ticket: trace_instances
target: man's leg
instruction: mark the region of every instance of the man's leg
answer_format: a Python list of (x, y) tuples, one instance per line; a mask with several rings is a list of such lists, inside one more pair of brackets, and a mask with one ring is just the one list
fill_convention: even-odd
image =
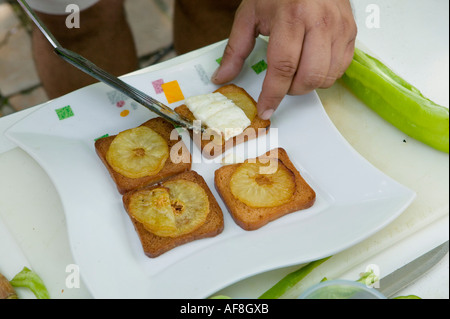
[(176, 0), (174, 12), (174, 46), (177, 54), (182, 54), (222, 40), (229, 37), (234, 18), (235, 13), (242, 0)]
[[(133, 38), (128, 24), (126, 20), (123, 4), (123, 0), (100, 0), (99, 2), (80, 13), (80, 29), (74, 28), (70, 29), (66, 27), (66, 15), (51, 15), (38, 12), (39, 17), (53, 34), (62, 46), (83, 56), (108, 72), (117, 76), (128, 73), (138, 68), (138, 60)], [(32, 36), (33, 52), (37, 70), (44, 88), (49, 98), (52, 99), (98, 81), (64, 61), (56, 55), (48, 42), (36, 27)]]

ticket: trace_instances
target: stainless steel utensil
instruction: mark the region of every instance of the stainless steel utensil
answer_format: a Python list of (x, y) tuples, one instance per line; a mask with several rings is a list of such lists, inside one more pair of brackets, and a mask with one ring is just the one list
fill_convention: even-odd
[(394, 297), (396, 293), (405, 288), (417, 280), (441, 260), (449, 251), (449, 241), (447, 241), (442, 244), (395, 271), (380, 280), (378, 290), (385, 296), (389, 298)]
[(129, 85), (123, 81), (100, 68), (90, 61), (76, 53), (62, 47), (57, 40), (38, 17), (25, 0), (17, 0), (24, 10), (44, 35), (53, 47), (56, 54), (69, 63), (93, 77), (119, 91), (153, 112), (173, 123), (173, 124), (197, 131), (204, 131), (204, 128), (195, 125), (190, 121), (182, 117), (172, 109), (141, 91)]

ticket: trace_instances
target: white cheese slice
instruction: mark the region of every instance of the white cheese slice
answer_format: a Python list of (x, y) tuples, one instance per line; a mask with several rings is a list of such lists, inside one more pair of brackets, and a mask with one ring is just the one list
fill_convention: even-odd
[(199, 95), (187, 98), (184, 102), (196, 119), (201, 121), (203, 125), (205, 125), (223, 135), (225, 140), (227, 140), (242, 133), (251, 123), (242, 109), (237, 106), (233, 101), (220, 93), (211, 93), (209, 94)]

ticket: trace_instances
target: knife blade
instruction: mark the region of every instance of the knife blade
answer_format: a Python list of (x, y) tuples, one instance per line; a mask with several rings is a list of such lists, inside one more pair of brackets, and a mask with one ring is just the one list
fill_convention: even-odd
[(379, 288), (375, 288), (388, 298), (394, 297), (396, 293), (410, 285), (416, 281), (425, 274), (443, 258), (449, 252), (449, 241), (447, 241), (433, 249), (393, 272), (380, 280), (379, 284)]
[(67, 49), (63, 48), (57, 40), (28, 4), (25, 0), (17, 0), (25, 12), (36, 25), (52, 46), (56, 54), (64, 60), (96, 79), (114, 88), (137, 102), (151, 111), (157, 114), (176, 125), (198, 132), (200, 131), (205, 132), (205, 128), (200, 125), (182, 117), (173, 110), (159, 101), (154, 99), (143, 92), (135, 88), (116, 77), (103, 70), (87, 59), (76, 53)]

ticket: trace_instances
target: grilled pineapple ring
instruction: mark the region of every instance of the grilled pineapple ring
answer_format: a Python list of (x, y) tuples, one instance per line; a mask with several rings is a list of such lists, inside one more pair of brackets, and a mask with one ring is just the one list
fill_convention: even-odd
[(140, 178), (146, 176), (157, 174), (163, 167), (169, 155), (169, 148), (167, 142), (157, 133), (151, 129), (145, 126), (141, 126), (136, 128), (130, 129), (122, 132), (117, 135), (112, 142), (107, 152), (106, 157), (107, 161), (115, 171), (129, 178)]
[(266, 174), (268, 164), (258, 161), (254, 163), (246, 162), (240, 165), (232, 175), (230, 182), (230, 188), (233, 196), (248, 206), (256, 208), (269, 207), (274, 207), (282, 205), (288, 202), (294, 193), (295, 189), (295, 182), (293, 174), (282, 162), (277, 161), (277, 167), (270, 173)]
[(142, 190), (135, 193), (131, 196), (129, 206), (131, 215), (144, 226), (147, 230), (160, 237), (177, 237), (192, 232), (201, 226), (206, 220), (209, 210), (209, 202), (208, 197), (204, 189), (196, 183), (185, 180), (176, 180), (164, 183), (161, 187), (149, 190)]

